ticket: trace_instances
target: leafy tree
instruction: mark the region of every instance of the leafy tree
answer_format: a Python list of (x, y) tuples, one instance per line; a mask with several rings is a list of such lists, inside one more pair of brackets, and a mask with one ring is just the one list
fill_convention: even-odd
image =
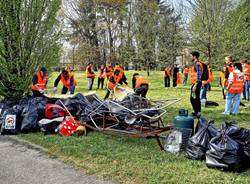
[(61, 1), (59, 0), (14, 0), (10, 1), (1, 1), (0, 6), (0, 66), (1, 70), (0, 75), (0, 96), (6, 97), (16, 101), (22, 97), (24, 93), (30, 91), (31, 77), (40, 65), (44, 65), (48, 66), (49, 63), (58, 62), (59, 57), (58, 53), (60, 49), (58, 41), (59, 37), (59, 31), (56, 26), (57, 22), (56, 16), (59, 9)]

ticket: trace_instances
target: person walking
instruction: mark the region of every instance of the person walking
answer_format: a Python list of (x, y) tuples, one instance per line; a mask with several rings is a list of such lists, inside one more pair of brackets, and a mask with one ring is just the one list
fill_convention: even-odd
[(136, 95), (146, 98), (147, 93), (149, 88), (149, 84), (148, 81), (142, 76), (138, 74), (140, 73), (134, 73), (133, 75), (132, 82), (132, 86), (134, 90)]
[(86, 68), (86, 74), (88, 82), (88, 90), (92, 90), (93, 82), (94, 84), (95, 74), (92, 68), (92, 63), (91, 62), (89, 63), (88, 64)]
[(171, 72), (171, 68), (170, 67), (166, 67), (164, 71), (164, 77), (165, 87), (166, 89), (170, 87), (170, 82)]
[(62, 94), (67, 94), (65, 93), (69, 92), (69, 94), (74, 94), (76, 83), (76, 82), (73, 75), (70, 74), (69, 71), (64, 69), (58, 76), (54, 82), (54, 89), (53, 87), (54, 94), (57, 90), (57, 87), (60, 81), (62, 82), (63, 86), (61, 93)]
[(189, 69), (188, 65), (186, 65), (183, 71), (184, 78), (183, 83), (183, 85), (186, 85), (187, 83), (189, 71)]
[(200, 93), (202, 82), (202, 78), (203, 66), (201, 62), (199, 60), (200, 53), (196, 51), (192, 51), (194, 52), (191, 52), (192, 62), (193, 60), (193, 65), (191, 69), (191, 77), (190, 75), (191, 83), (191, 90), (190, 101), (194, 111), (192, 114), (195, 117), (199, 118), (201, 115), (201, 108)]
[[(226, 97), (225, 112), (224, 110), (223, 114), (228, 115), (232, 113), (234, 115), (235, 115), (239, 114), (240, 98), (242, 91), (243, 93), (244, 83), (244, 75), (242, 71), (242, 66), (240, 63), (236, 63), (232, 66), (234, 66), (234, 68), (232, 72), (230, 72), (228, 79), (227, 92), (228, 90)], [(232, 111), (231, 113), (231, 109), (232, 107)]]
[(98, 90), (101, 85), (101, 89), (103, 89), (105, 76), (105, 70), (104, 65), (101, 65), (101, 66), (98, 71), (99, 72), (98, 77), (98, 83), (97, 88)]
[(32, 80), (32, 92), (34, 97), (43, 97), (45, 93), (45, 91), (47, 84), (48, 80), (47, 69), (45, 67), (41, 67), (33, 77)]

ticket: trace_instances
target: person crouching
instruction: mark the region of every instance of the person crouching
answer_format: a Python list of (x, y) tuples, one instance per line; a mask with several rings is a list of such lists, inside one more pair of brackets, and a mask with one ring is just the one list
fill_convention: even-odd
[(132, 85), (136, 95), (146, 98), (146, 95), (148, 91), (149, 85), (148, 81), (142, 76), (141, 77), (138, 73), (134, 73), (133, 76), (132, 81)]
[(54, 87), (53, 91), (55, 92), (57, 91), (57, 87), (60, 80), (62, 82), (63, 86), (61, 93), (62, 94), (67, 94), (65, 93), (69, 92), (69, 94), (74, 94), (75, 86), (76, 86), (76, 82), (73, 75), (70, 75), (68, 71), (67, 70), (63, 70), (56, 79), (54, 83)]

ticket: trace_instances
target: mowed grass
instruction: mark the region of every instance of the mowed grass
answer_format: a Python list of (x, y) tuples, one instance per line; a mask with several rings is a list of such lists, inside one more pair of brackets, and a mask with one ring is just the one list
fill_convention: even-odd
[[(184, 156), (171, 154), (160, 151), (155, 139), (135, 139), (131, 138), (107, 135), (95, 132), (91, 132), (85, 137), (78, 137), (74, 136), (67, 138), (56, 135), (48, 135), (44, 136), (42, 133), (22, 134), (19, 136), (27, 140), (40, 145), (48, 149), (51, 156), (55, 156), (74, 166), (88, 174), (94, 175), (96, 177), (114, 181), (120, 183), (196, 183), (250, 183), (250, 170), (240, 174), (211, 169), (207, 168), (204, 162), (188, 160)], [(164, 119), (165, 124), (171, 123), (176, 115), (178, 115), (178, 110), (184, 108), (192, 112), (191, 105), (189, 101), (190, 91), (190, 86), (180, 86), (176, 89), (165, 89), (163, 81), (163, 72), (151, 71), (148, 79), (150, 82), (150, 89), (148, 93), (148, 98), (155, 99), (182, 98), (180, 102), (167, 108), (167, 114)], [(208, 119), (215, 119), (215, 127), (220, 127), (223, 122), (232, 120), (236, 120), (240, 126), (250, 128), (250, 114), (249, 109), (250, 103), (242, 101), (247, 107), (240, 107), (240, 116), (226, 116), (221, 114), (224, 110), (225, 101), (222, 98), (221, 90), (218, 86), (218, 71), (215, 74), (215, 80), (212, 86), (212, 91), (208, 92), (208, 100), (214, 101), (219, 103), (219, 107), (210, 107), (202, 109), (202, 115)], [(75, 75), (78, 83), (76, 92), (87, 93), (87, 82), (85, 72), (76, 72)], [(58, 73), (53, 73), (50, 77), (49, 88), (52, 89), (54, 80)], [(126, 72), (129, 84), (131, 87), (131, 77), (134, 71)], [(97, 93), (100, 98), (104, 98), (105, 90), (97, 90)], [(97, 86), (97, 78), (94, 83), (94, 90)], [(146, 72), (139, 71), (139, 73), (146, 76)]]

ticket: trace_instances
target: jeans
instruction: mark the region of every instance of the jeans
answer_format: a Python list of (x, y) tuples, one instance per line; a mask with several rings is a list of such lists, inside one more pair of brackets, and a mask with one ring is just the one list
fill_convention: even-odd
[(230, 114), (231, 112), (231, 108), (232, 106), (232, 114), (238, 114), (239, 112), (240, 101), (241, 93), (227, 93), (226, 97), (225, 112), (223, 113), (228, 114)]
[(88, 82), (88, 90), (92, 90), (93, 82), (94, 82), (94, 78), (87, 78)]
[(201, 99), (207, 99), (206, 94), (207, 94), (208, 84), (203, 84), (202, 86), (202, 90)]
[(246, 80), (244, 86), (245, 91), (244, 89), (245, 95), (245, 97), (249, 102), (250, 98), (250, 80)]

